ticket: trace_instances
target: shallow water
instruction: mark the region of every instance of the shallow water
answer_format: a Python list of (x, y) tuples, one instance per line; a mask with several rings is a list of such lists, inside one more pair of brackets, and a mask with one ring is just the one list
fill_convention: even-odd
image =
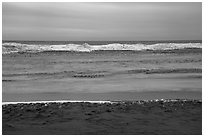
[(201, 99), (202, 85), (202, 54), (201, 49), (179, 49), (181, 50), (158, 51), (107, 51), (83, 52), (51, 52), (29, 53), (20, 53), (4, 54), (2, 60), (3, 61), (2, 66), (2, 81), (3, 101), (26, 101), (49, 100), (120, 100), (135, 100), (146, 99), (169, 98), (178, 98)]

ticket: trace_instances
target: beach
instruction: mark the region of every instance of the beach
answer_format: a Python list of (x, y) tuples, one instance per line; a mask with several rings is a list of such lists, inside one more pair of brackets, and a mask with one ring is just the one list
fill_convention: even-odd
[(202, 102), (198, 100), (158, 100), (146, 101), (142, 100), (142, 101), (109, 102), (100, 103), (80, 102), (65, 102), (23, 103), (3, 105), (3, 135), (27, 135), (64, 135), (68, 134), (69, 135), (170, 135), (202, 135)]
[(202, 10), (202, 2), (128, 2), (124, 1), (118, 2), (22, 2), (5, 2), (2, 5), (2, 129), (2, 135), (202, 135)]

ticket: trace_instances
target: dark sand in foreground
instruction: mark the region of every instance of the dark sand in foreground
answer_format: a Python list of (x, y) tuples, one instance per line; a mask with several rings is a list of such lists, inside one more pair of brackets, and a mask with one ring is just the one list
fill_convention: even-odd
[(143, 135), (141, 134), (151, 135), (158, 134), (163, 135), (198, 134), (202, 134), (202, 102), (197, 100), (161, 100), (157, 101), (131, 101), (111, 103), (103, 103), (105, 104), (83, 102), (73, 103), (45, 103), (15, 104), (3, 105), (2, 110), (2, 121), (3, 135), (14, 134), (62, 134), (85, 134), (83, 135), (92, 134), (132, 134)]

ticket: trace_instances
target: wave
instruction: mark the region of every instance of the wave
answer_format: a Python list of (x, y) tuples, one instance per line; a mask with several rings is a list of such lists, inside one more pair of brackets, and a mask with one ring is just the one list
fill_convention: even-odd
[(70, 44), (56, 45), (36, 44), (26, 44), (14, 42), (4, 42), (2, 45), (2, 52), (3, 54), (18, 53), (25, 53), (23, 52), (30, 53), (44, 52), (51, 51), (65, 51), (84, 52), (100, 51), (111, 50), (119, 50), (134, 51), (157, 50), (173, 50), (177, 49), (196, 48), (202, 48), (202, 43), (167, 43), (147, 44), (123, 44), (117, 43), (102, 45), (90, 45), (86, 43), (82, 44)]

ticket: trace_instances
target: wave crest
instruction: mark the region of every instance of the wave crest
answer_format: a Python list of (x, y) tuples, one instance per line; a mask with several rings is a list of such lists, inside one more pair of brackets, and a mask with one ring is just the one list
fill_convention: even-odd
[(167, 43), (147, 44), (125, 44), (115, 43), (103, 45), (90, 45), (86, 43), (82, 44), (73, 44), (57, 45), (29, 44), (25, 44), (14, 42), (6, 42), (2, 44), (2, 53), (5, 54), (15, 53), (22, 52), (29, 52), (34, 53), (38, 52), (51, 51), (66, 51), (83, 52), (87, 52), (103, 50), (125, 50), (134, 51), (153, 50), (172, 50), (176, 49), (195, 48), (202, 48), (202, 44), (200, 43)]

